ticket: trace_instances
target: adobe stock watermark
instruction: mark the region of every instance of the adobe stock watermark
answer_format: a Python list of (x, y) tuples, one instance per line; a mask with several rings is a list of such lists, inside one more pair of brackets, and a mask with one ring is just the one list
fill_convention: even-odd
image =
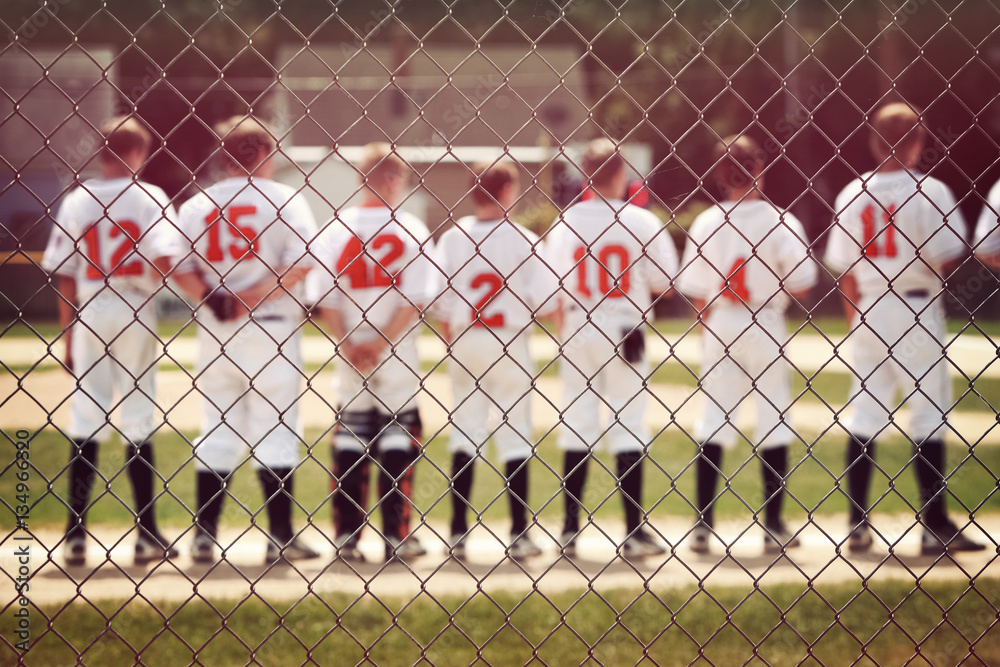
[(15, 434), (15, 468), (14, 502), (8, 503), (14, 507), (16, 522), (16, 533), (13, 539), (13, 561), (16, 565), (15, 587), (17, 596), (14, 602), (12, 612), (15, 641), (14, 646), (18, 651), (27, 652), (30, 646), (31, 634), (31, 620), (30, 599), (28, 595), (31, 573), (31, 552), (34, 540), (29, 531), (31, 496), (30, 432), (26, 430), (18, 430)]

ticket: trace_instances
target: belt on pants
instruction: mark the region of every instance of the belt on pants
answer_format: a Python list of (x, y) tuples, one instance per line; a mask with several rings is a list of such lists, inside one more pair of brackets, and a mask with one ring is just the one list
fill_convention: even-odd
[(904, 297), (910, 299), (925, 299), (929, 298), (930, 294), (929, 290), (925, 289), (913, 289), (905, 292), (903, 294)]

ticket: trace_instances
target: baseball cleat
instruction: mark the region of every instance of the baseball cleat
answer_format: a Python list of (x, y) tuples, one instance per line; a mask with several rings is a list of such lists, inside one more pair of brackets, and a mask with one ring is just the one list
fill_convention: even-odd
[(294, 537), (282, 547), (275, 543), (272, 539), (268, 541), (265, 559), (265, 563), (269, 564), (283, 561), (287, 563), (295, 561), (317, 558), (320, 554), (314, 550), (298, 537)]
[(211, 564), (216, 562), (214, 551), (214, 541), (212, 537), (205, 533), (198, 533), (194, 539), (191, 552), (192, 562), (199, 564)]
[(386, 538), (385, 551), (385, 560), (390, 561), (397, 559), (403, 561), (419, 558), (427, 554), (426, 550), (415, 537), (411, 535), (401, 541), (399, 539), (390, 537)]
[(466, 543), (467, 539), (467, 534), (461, 535), (452, 535), (449, 541), (450, 549), (450, 556), (457, 560), (465, 560), (467, 556), (467, 547)]
[(73, 567), (80, 567), (85, 565), (86, 561), (86, 542), (84, 536), (68, 538), (64, 546), (64, 553), (65, 565)]
[(985, 551), (986, 545), (965, 537), (953, 523), (949, 523), (937, 529), (924, 528), (921, 543), (921, 555), (928, 556), (934, 556), (946, 553)]
[(335, 541), (336, 549), (336, 556), (349, 563), (355, 563), (359, 564), (367, 562), (358, 545), (358, 541), (356, 537), (340, 537)]
[(785, 550), (799, 547), (801, 543), (798, 537), (791, 534), (783, 524), (771, 527), (765, 527), (764, 544), (764, 553), (771, 555), (782, 554)]
[(145, 565), (150, 563), (174, 558), (179, 555), (178, 550), (170, 544), (161, 535), (157, 534), (150, 537), (141, 534), (135, 543), (134, 558), (135, 565)]
[(848, 537), (847, 544), (849, 553), (861, 554), (869, 552), (873, 545), (873, 539), (870, 528), (866, 525), (859, 525), (852, 530)]
[(521, 561), (536, 557), (542, 554), (541, 548), (531, 540), (526, 532), (521, 535), (514, 537), (507, 551), (510, 558), (516, 561)]
[(560, 538), (560, 543), (562, 555), (566, 558), (571, 559), (575, 559), (577, 556), (577, 542), (578, 532), (563, 532)]
[(661, 555), (666, 553), (666, 548), (647, 532), (640, 528), (630, 535), (620, 547), (620, 554), (627, 559), (636, 558), (643, 558), (651, 556)]
[(695, 554), (706, 555), (710, 554), (710, 548), (711, 530), (707, 525), (699, 524), (693, 528), (690, 548)]

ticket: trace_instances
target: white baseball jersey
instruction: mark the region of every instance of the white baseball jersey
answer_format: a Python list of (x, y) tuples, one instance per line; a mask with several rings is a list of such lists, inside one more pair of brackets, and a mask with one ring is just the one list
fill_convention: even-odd
[[(359, 343), (378, 337), (399, 307), (411, 305), (421, 309), (427, 304), (428, 276), (428, 261), (421, 251), (429, 236), (426, 225), (413, 215), (381, 206), (371, 207), (362, 206), (343, 211), (324, 228), (310, 248), (321, 266), (309, 277), (309, 293), (311, 302), (340, 312), (351, 340)], [(378, 368), (366, 377), (361, 375), (347, 363), (337, 364), (341, 406), (349, 411), (374, 409), (390, 414), (414, 407), (421, 377), (416, 347), (417, 331), (415, 327), (401, 335)]]
[(836, 199), (837, 216), (829, 234), (826, 262), (836, 273), (850, 273), (857, 280), (862, 314), (850, 336), (853, 349), (854, 395), (848, 428), (857, 435), (873, 438), (889, 425), (891, 415), (904, 400), (912, 410), (908, 435), (917, 440), (934, 436), (945, 426), (945, 412), (950, 404), (951, 389), (944, 357), (945, 319), (940, 297), (942, 265), (965, 254), (965, 224), (951, 191), (941, 182), (922, 174), (906, 171), (869, 173), (848, 185)]
[[(231, 472), (251, 453), (254, 468), (293, 468), (301, 462), (298, 405), (302, 377), (301, 330), (304, 314), (298, 285), (290, 293), (276, 296), (255, 309), (251, 322), (246, 316), (220, 323), (204, 306), (197, 312), (200, 325), (197, 386), (202, 395), (203, 429), (195, 450), (197, 468)], [(197, 271), (209, 286), (224, 285), (232, 292), (243, 291), (292, 267), (310, 267), (315, 264), (306, 247), (316, 233), (315, 221), (303, 195), (289, 187), (267, 179), (232, 178), (223, 180), (188, 200), (179, 210), (180, 226), (187, 244), (179, 259), (179, 271)]]
[(173, 254), (178, 242), (174, 210), (164, 192), (156, 186), (126, 178), (88, 180), (62, 200), (42, 263), (44, 270), (76, 280), (80, 325), (73, 327), (72, 350), (79, 386), (73, 398), (69, 434), (75, 438), (107, 439), (111, 432), (107, 418), (116, 404), (115, 391), (121, 395), (119, 427), (126, 438), (138, 443), (148, 438), (157, 428), (155, 397), (155, 365), (163, 347), (156, 335), (156, 315), (152, 297), (162, 284), (162, 277), (150, 262)]
[(44, 271), (76, 279), (80, 305), (84, 304), (97, 293), (106, 289), (118, 292), (134, 291), (150, 297), (162, 284), (162, 278), (151, 265), (152, 260), (170, 256), (175, 252), (177, 240), (175, 224), (176, 215), (165, 193), (159, 187), (127, 178), (89, 180), (66, 195), (60, 205), (42, 264)]
[[(520, 225), (504, 220), (479, 220), (469, 215), (444, 233), (434, 248), (430, 293), (437, 296), (431, 308), (436, 316), (449, 324), (452, 336), (449, 368), (454, 394), (450, 448), (452, 452), (464, 452), (472, 457), (491, 436), (503, 461), (524, 459), (532, 455), (533, 440), (530, 403), (535, 370), (528, 346), (535, 313), (556, 291), (558, 284), (554, 274), (536, 253), (540, 250), (538, 237)], [(495, 427), (488, 424), (491, 412), (496, 416)]]
[(676, 251), (666, 230), (652, 213), (619, 200), (592, 200), (575, 204), (567, 209), (546, 235), (545, 258), (562, 283), (560, 298), (565, 314), (564, 328), (568, 336), (588, 322), (613, 338), (620, 337), (621, 327), (633, 327), (644, 321), (651, 306), (651, 294), (666, 292), (670, 287), (670, 278), (677, 270)]
[(565, 211), (546, 236), (545, 257), (563, 286), (558, 297), (563, 313), (561, 377), (564, 391), (559, 447), (573, 451), (590, 451), (604, 432), (601, 422), (601, 406), (607, 406), (613, 420), (604, 437), (612, 452), (639, 451), (649, 444), (649, 433), (644, 423), (649, 365), (645, 358), (630, 364), (621, 357), (619, 345), (630, 331), (641, 329), (651, 307), (651, 294), (667, 291), (677, 268), (676, 252), (665, 228), (652, 213), (618, 200), (593, 200), (575, 204)]
[(817, 281), (817, 267), (810, 257), (802, 224), (790, 213), (780, 211), (764, 200), (747, 200), (739, 203), (726, 200), (699, 215), (690, 229), (676, 288), (687, 296), (705, 301), (709, 308), (702, 335), (702, 389), (705, 393), (701, 418), (694, 434), (699, 441), (734, 446), (738, 434), (733, 423), (744, 399), (752, 399), (756, 407), (756, 442), (764, 447), (787, 445), (794, 435), (783, 417), (790, 404), (788, 365), (782, 350), (787, 340), (784, 315), (790, 293), (806, 291)]
[(980, 256), (993, 256), (1000, 255), (1000, 226), (998, 222), (1000, 218), (1000, 180), (990, 190), (977, 224), (974, 239), (974, 249), (976, 254)]

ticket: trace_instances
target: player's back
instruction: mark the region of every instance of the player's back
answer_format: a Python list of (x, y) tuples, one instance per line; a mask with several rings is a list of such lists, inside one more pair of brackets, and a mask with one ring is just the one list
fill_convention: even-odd
[[(55, 220), (56, 226), (42, 265), (48, 270), (75, 277), (79, 292), (84, 299), (106, 286), (116, 290), (134, 289), (149, 295), (160, 285), (160, 278), (151, 267), (151, 260), (169, 253), (166, 247), (174, 242), (173, 210), (165, 193), (156, 186), (126, 178), (89, 180), (68, 194), (61, 204)], [(75, 254), (76, 247), (82, 255)]]
[(314, 233), (311, 224), (312, 218), (304, 199), (290, 187), (265, 179), (228, 178), (213, 185), (184, 203), (180, 210), (181, 227), (192, 246), (193, 254), (181, 259), (186, 262), (196, 262), (208, 282), (222, 282), (232, 292), (244, 290), (292, 265), (303, 257), (306, 245)]
[(333, 289), (339, 294), (335, 300), (349, 331), (362, 323), (379, 329), (387, 324), (399, 306), (409, 304), (421, 307), (426, 298), (427, 264), (421, 248), (430, 235), (424, 223), (411, 214), (382, 207), (360, 206), (343, 211), (322, 230), (314, 246), (314, 251), (321, 264), (314, 279), (318, 298), (322, 298)]
[(827, 261), (836, 270), (851, 270), (856, 277), (863, 298), (873, 299), (889, 291), (902, 295), (924, 291), (934, 295), (941, 287), (940, 266), (965, 252), (965, 224), (951, 191), (937, 179), (918, 173), (900, 170), (868, 174), (848, 185), (837, 199), (836, 208), (838, 213), (830, 233)]
[(618, 200), (593, 200), (575, 204), (566, 210), (546, 236), (546, 255), (552, 268), (562, 282), (562, 299), (566, 314), (565, 321), (570, 334), (588, 321), (605, 331), (616, 331), (623, 326), (634, 326), (643, 320), (651, 304), (651, 292), (663, 292), (669, 289), (671, 275), (677, 270), (676, 252), (665, 229), (651, 213)]
[(677, 285), (678, 290), (690, 296), (703, 299), (711, 306), (736, 306), (755, 310), (766, 306), (783, 310), (787, 304), (787, 293), (808, 290), (816, 281), (816, 267), (809, 258), (803, 226), (791, 213), (779, 211), (769, 202), (762, 200), (749, 200), (738, 203), (726, 201), (701, 213), (691, 227)]
[(510, 221), (498, 220), (481, 221), (472, 216), (462, 219), (442, 236), (435, 250), (437, 269), (431, 271), (438, 276), (436, 292), (445, 293), (435, 307), (451, 325), (456, 333), (470, 326), (483, 327), (516, 335), (530, 324), (533, 314), (555, 289), (554, 276), (537, 256), (538, 237), (527, 229)]

